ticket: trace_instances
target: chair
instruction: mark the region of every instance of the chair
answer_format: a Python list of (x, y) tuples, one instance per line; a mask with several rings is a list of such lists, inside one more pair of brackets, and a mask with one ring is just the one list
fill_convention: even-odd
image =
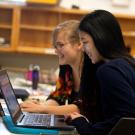
[(120, 119), (112, 129), (108, 135), (135, 135), (135, 118), (130, 118), (124, 117)]

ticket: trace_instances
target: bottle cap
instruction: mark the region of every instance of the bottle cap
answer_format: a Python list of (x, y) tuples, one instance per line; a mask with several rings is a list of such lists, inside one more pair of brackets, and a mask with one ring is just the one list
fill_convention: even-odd
[(33, 68), (34, 70), (38, 70), (39, 71), (40, 70), (40, 66), (39, 65), (35, 65)]

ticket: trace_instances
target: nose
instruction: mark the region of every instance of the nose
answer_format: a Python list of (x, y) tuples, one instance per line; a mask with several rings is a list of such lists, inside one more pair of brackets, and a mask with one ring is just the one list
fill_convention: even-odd
[(55, 52), (58, 56), (61, 52), (61, 50), (55, 48)]

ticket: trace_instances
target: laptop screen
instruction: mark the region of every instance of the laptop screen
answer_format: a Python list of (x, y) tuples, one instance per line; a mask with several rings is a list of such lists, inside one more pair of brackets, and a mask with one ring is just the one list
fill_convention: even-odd
[(14, 90), (13, 89), (7, 73), (6, 70), (1, 70), (0, 73), (0, 85), (1, 91), (3, 95), (3, 97), (5, 100), (10, 113), (12, 118), (13, 118), (14, 122), (16, 121), (17, 117), (20, 114), (18, 113), (22, 113), (21, 110), (20, 105), (19, 105), (14, 93)]

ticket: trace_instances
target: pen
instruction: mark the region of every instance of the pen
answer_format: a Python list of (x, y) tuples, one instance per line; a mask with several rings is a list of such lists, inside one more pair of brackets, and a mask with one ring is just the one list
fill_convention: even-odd
[(65, 105), (68, 105), (68, 99), (65, 100)]

